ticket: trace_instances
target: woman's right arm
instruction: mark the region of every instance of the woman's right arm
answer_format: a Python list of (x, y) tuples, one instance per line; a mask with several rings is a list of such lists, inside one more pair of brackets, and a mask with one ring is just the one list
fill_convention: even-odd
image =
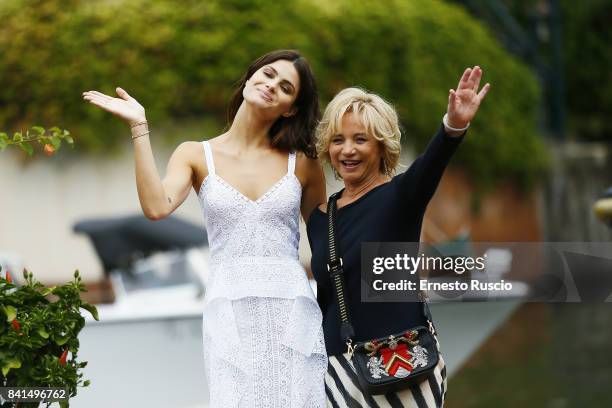
[(191, 187), (194, 173), (192, 165), (193, 161), (193, 152), (198, 150), (191, 145), (198, 142), (182, 142), (173, 153), (169, 161), (165, 178), (161, 180), (156, 167), (148, 135), (134, 139), (136, 183), (139, 199), (144, 215), (151, 220), (159, 220), (167, 217), (184, 202), (188, 195)]
[(185, 142), (178, 146), (172, 155), (169, 161), (165, 178), (162, 181), (157, 170), (150, 142), (144, 107), (122, 89), (118, 87), (116, 91), (120, 98), (114, 98), (95, 91), (83, 92), (83, 98), (93, 104), (119, 117), (128, 123), (131, 127), (135, 156), (135, 166), (137, 189), (141, 207), (145, 216), (150, 219), (155, 220), (163, 219), (172, 213), (186, 198), (191, 187), (194, 174), (193, 166), (194, 162), (193, 154), (199, 150), (191, 144), (197, 142)]

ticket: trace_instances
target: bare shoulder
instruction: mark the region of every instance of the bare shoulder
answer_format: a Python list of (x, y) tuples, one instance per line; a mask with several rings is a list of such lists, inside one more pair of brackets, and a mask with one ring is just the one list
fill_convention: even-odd
[(192, 141), (186, 141), (182, 142), (177, 146), (176, 151), (179, 151), (185, 153), (192, 153), (192, 154), (198, 151), (202, 152), (203, 150), (203, 144), (202, 142)]
[(191, 173), (192, 182), (195, 188), (201, 184), (204, 178), (208, 175), (204, 150), (203, 143), (196, 141), (184, 141), (177, 146), (171, 157), (169, 167), (186, 169), (189, 168)]
[[(205, 160), (204, 145), (203, 141), (185, 141), (178, 145), (176, 149), (175, 148), (175, 153), (187, 158), (196, 163), (202, 162), (206, 164)], [(215, 146), (212, 148), (217, 148), (223, 143), (219, 144), (222, 135), (207, 140), (211, 146)]]
[(184, 141), (177, 146), (174, 151), (172, 155), (172, 160), (179, 161), (179, 162), (188, 164), (193, 167), (204, 154), (203, 151), (203, 146), (201, 142), (191, 141)]
[(320, 162), (317, 158), (311, 158), (307, 156), (302, 152), (296, 152), (296, 175), (301, 179), (303, 178), (305, 181), (310, 180), (314, 177), (319, 177), (322, 173), (322, 168)]
[(213, 149), (217, 149), (225, 147), (224, 146), (224, 142), (228, 141), (227, 132), (211, 138), (207, 140)]

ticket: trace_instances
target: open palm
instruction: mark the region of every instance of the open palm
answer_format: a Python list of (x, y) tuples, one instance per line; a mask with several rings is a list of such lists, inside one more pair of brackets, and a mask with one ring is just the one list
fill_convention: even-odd
[(460, 79), (456, 90), (449, 90), (449, 96), (447, 112), (449, 125), (455, 128), (464, 128), (474, 117), (479, 108), (480, 104), (490, 89), (490, 84), (486, 83), (478, 93), (479, 86), (482, 75), (482, 70), (478, 65), (473, 68), (467, 68)]
[(83, 92), (83, 99), (88, 101), (92, 104), (101, 108), (117, 116), (126, 121), (131, 125), (146, 120), (145, 111), (144, 107), (139, 102), (133, 98), (124, 90), (118, 87), (116, 91), (119, 98), (109, 96), (97, 91), (89, 91)]

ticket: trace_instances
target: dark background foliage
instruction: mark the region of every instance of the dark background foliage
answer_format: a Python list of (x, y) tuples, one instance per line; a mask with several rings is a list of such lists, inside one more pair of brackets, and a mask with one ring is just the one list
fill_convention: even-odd
[[(113, 95), (115, 86), (121, 86), (144, 105), (153, 127), (195, 120), (202, 125), (201, 139), (217, 135), (222, 129), (227, 101), (233, 85), (253, 58), (276, 48), (299, 48), (312, 63), (317, 77), (323, 106), (337, 91), (347, 86), (362, 86), (385, 97), (397, 107), (405, 130), (404, 140), (420, 151), (435, 131), (446, 108), (448, 88), (454, 88), (465, 66), (481, 65), (493, 87), (454, 163), (463, 167), (481, 187), (506, 179), (516, 179), (524, 186), (529, 186), (547, 165), (545, 150), (538, 134), (537, 119), (541, 89), (531, 69), (502, 48), (492, 32), (458, 5), (428, 0), (378, 2), (341, 0), (332, 2), (305, 0), (290, 2), (221, 0), (176, 2), (167, 0), (86, 2), (75, 0), (16, 0), (0, 3), (0, 127), (13, 131), (33, 124), (45, 126), (58, 125), (71, 131), (81, 152), (104, 153), (114, 149), (128, 136), (125, 124), (82, 101), (80, 92), (94, 89)], [(177, 128), (175, 132), (164, 132), (174, 145), (185, 137)]]

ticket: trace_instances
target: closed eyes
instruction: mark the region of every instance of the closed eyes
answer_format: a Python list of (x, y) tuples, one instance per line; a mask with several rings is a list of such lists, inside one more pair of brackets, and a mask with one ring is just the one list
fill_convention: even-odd
[[(359, 136), (354, 139), (356, 143), (361, 144), (367, 143), (368, 142), (368, 138), (364, 136)], [(344, 142), (344, 138), (340, 136), (338, 136), (331, 139), (331, 143), (336, 144), (340, 144)]]
[[(287, 94), (292, 94), (294, 90), (294, 88), (292, 84), (288, 81), (287, 80), (283, 80), (280, 87), (283, 92)], [(269, 78), (274, 78), (277, 74), (276, 70), (272, 68), (268, 68), (263, 71), (264, 75), (265, 75)]]

